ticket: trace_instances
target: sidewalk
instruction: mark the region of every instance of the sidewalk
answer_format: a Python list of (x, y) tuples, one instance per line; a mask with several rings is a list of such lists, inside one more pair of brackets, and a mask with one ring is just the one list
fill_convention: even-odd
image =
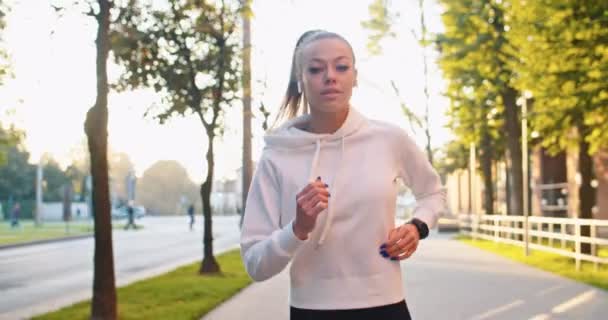
[[(449, 239), (449, 235), (433, 233), (430, 238), (422, 242), (415, 257), (401, 264), (404, 276), (405, 294), (413, 319), (473, 319), (477, 320), (490, 319), (531, 319), (538, 320), (561, 319), (583, 319), (594, 320), (605, 319), (608, 314), (608, 292), (533, 268)], [(281, 274), (267, 281), (253, 284), (208, 314), (201, 320), (272, 319), (288, 319), (288, 271), (284, 270)]]

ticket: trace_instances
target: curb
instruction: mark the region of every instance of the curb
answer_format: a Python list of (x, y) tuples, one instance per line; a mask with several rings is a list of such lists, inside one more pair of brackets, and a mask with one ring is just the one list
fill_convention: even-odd
[(91, 234), (80, 235), (76, 236), (71, 236), (58, 238), (39, 240), (21, 243), (12, 244), (4, 245), (0, 245), (0, 250), (10, 249), (23, 247), (41, 244), (60, 242), (74, 240), (83, 239), (91, 237), (93, 237), (93, 236), (92, 232)]

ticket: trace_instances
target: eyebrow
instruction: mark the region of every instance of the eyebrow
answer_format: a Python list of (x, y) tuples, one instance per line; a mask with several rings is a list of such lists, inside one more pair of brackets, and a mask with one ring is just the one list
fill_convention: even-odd
[[(312, 62), (320, 62), (324, 63), (325, 61), (325, 60), (318, 58), (313, 58), (309, 61)], [(340, 56), (332, 60), (335, 61), (343, 59), (351, 59), (347, 56)]]

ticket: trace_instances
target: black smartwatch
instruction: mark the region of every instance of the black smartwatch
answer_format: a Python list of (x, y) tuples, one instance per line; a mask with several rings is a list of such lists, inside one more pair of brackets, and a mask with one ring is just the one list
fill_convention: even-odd
[(413, 224), (416, 228), (420, 236), (420, 240), (424, 239), (428, 236), (429, 232), (429, 229), (426, 223), (421, 220), (417, 218), (413, 218), (407, 223), (409, 224)]

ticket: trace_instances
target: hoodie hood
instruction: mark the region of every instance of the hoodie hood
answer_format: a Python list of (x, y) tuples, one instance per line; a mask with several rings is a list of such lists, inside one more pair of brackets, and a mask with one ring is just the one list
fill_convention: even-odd
[[(366, 122), (366, 118), (361, 115), (358, 111), (350, 106), (346, 120), (336, 132), (328, 134), (317, 134), (308, 132), (296, 127), (309, 121), (311, 117), (309, 114), (303, 115), (290, 120), (272, 132), (266, 135), (264, 139), (268, 148), (287, 149), (295, 149), (316, 146), (309, 172), (309, 182), (313, 183), (318, 175), (317, 170), (319, 162), (319, 156), (322, 151), (322, 145), (327, 142), (341, 141), (341, 145), (340, 160), (338, 164), (342, 163), (344, 157), (345, 143), (346, 138), (352, 135), (362, 128)], [(331, 191), (332, 196), (329, 200), (327, 212), (327, 218), (319, 239), (317, 243), (317, 248), (322, 245), (327, 234), (330, 230), (334, 214), (334, 204), (338, 199), (339, 191), (334, 188)], [(340, 165), (334, 170), (336, 173), (332, 185), (335, 187), (340, 176), (341, 166)]]
[(310, 121), (311, 115), (307, 114), (291, 119), (276, 129), (268, 133), (264, 138), (267, 147), (271, 148), (286, 149), (292, 149), (315, 145), (317, 141), (328, 142), (339, 140), (355, 133), (365, 124), (366, 120), (356, 109), (350, 107), (346, 120), (336, 132), (329, 134), (317, 134), (308, 132), (297, 128), (299, 126)]

